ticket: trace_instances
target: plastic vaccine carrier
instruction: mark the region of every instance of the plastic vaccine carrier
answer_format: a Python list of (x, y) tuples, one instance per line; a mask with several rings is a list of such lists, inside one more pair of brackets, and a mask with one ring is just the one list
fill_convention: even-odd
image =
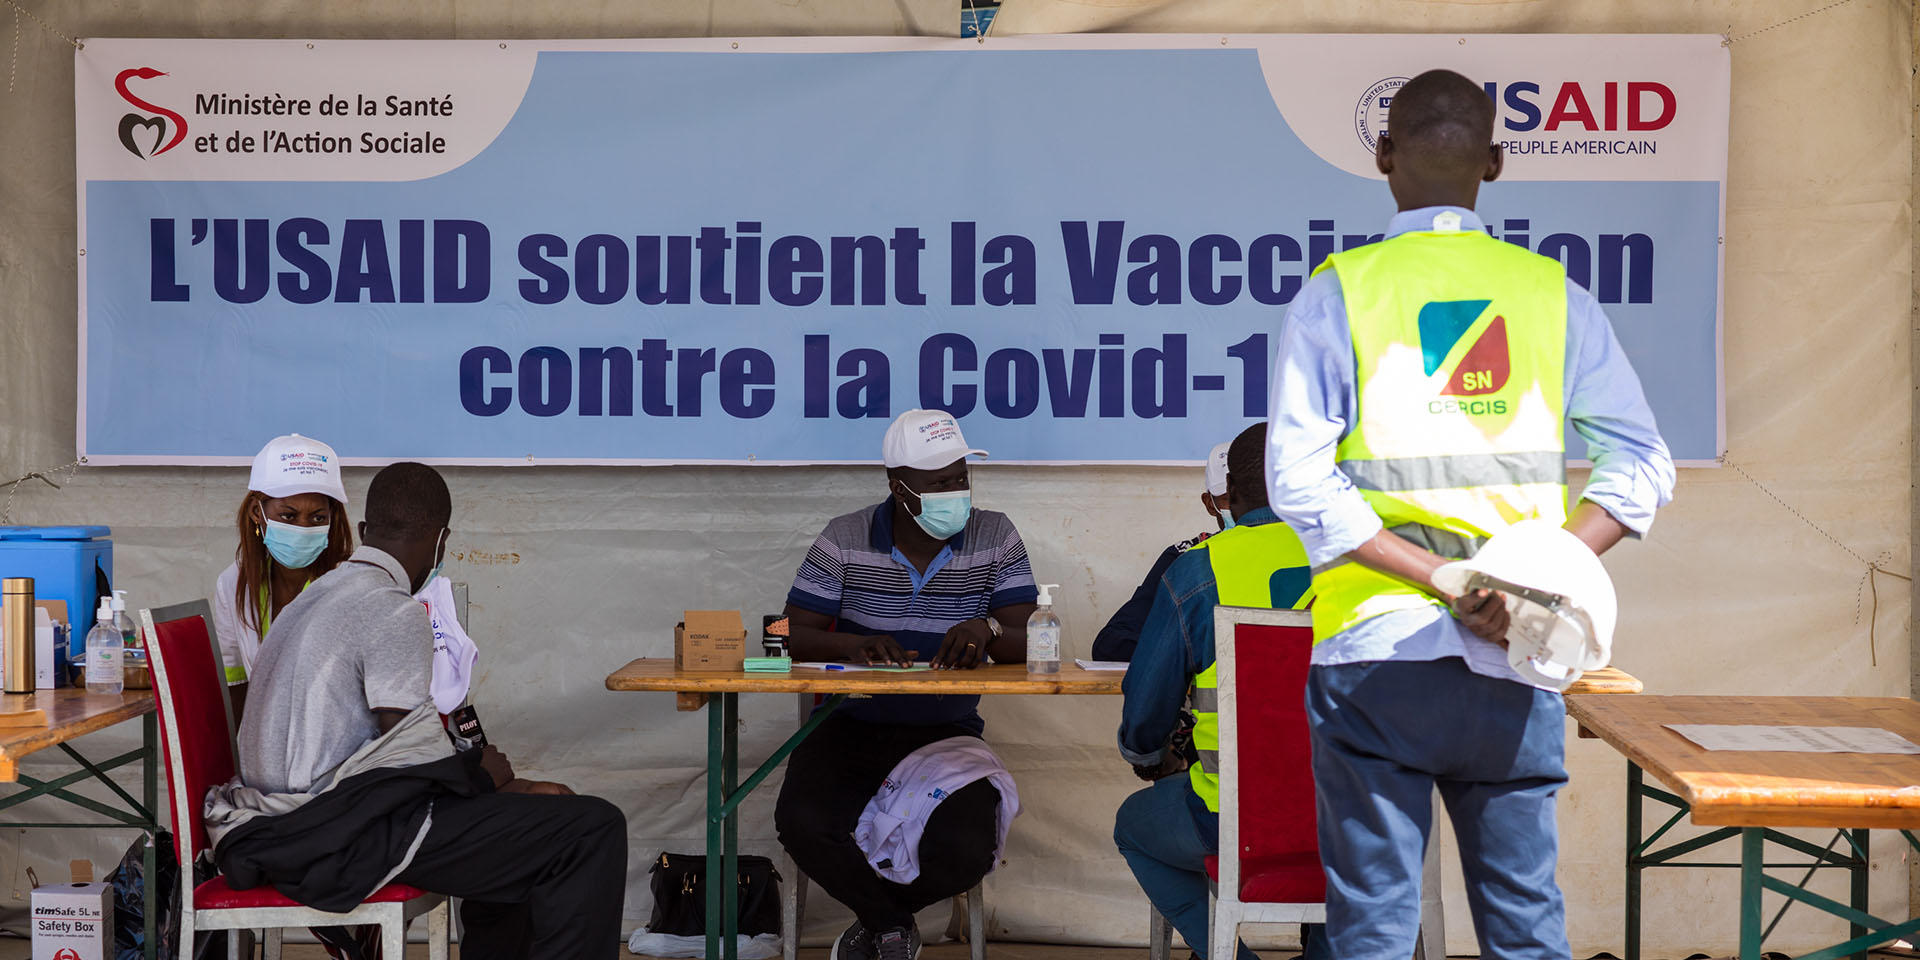
[(1027, 645), (1026, 665), (1028, 674), (1057, 674), (1060, 669), (1060, 645), (1061, 623), (1052, 606), (1052, 592), (1060, 587), (1056, 584), (1039, 584), (1038, 607), (1028, 618), (1026, 639)]

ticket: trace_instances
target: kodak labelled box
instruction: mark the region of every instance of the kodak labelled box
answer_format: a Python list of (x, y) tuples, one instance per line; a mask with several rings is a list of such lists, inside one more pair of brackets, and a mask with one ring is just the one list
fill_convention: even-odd
[(44, 885), (32, 890), (32, 955), (35, 960), (113, 960), (113, 902), (111, 884), (97, 882)]
[(743, 670), (746, 653), (746, 633), (739, 611), (709, 611), (685, 610), (685, 620), (675, 628), (675, 664), (677, 669), (689, 671), (737, 672)]

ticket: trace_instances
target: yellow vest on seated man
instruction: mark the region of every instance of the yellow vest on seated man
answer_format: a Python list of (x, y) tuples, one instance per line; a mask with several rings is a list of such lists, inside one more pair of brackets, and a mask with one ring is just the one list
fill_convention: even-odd
[[(1334, 269), (1340, 281), (1354, 347), (1357, 378), (1357, 419), (1335, 449), (1337, 464), (1393, 532), (1445, 558), (1470, 558), (1490, 536), (1521, 520), (1538, 518), (1561, 524), (1566, 518), (1564, 395), (1567, 307), (1565, 268), (1558, 262), (1474, 230), (1412, 232), (1329, 256), (1319, 269)], [(1384, 613), (1442, 604), (1439, 599), (1393, 577), (1340, 558), (1314, 569), (1314, 634), (1317, 643)]]
[[(1275, 522), (1251, 526), (1237, 526), (1208, 538), (1200, 549), (1207, 551), (1221, 605), (1272, 609), (1277, 608), (1306, 609), (1313, 599), (1314, 589), (1298, 590), (1298, 571), (1309, 566), (1306, 551), (1295, 533), (1285, 523)], [(1217, 664), (1211, 664), (1195, 678), (1189, 704), (1195, 718), (1192, 740), (1201, 761), (1188, 770), (1192, 787), (1211, 811), (1219, 811), (1218, 757), (1219, 731), (1217, 704)], [(1215, 646), (1233, 641), (1215, 636)]]

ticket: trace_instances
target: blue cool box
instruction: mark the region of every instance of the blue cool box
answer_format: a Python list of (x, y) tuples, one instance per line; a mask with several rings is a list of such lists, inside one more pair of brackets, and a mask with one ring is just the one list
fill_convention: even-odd
[(113, 568), (110, 528), (105, 526), (0, 526), (0, 577), (33, 577), (35, 600), (61, 600), (66, 603), (70, 625), (70, 649), (76, 656), (84, 650), (84, 639), (93, 626), (100, 596), (110, 596)]

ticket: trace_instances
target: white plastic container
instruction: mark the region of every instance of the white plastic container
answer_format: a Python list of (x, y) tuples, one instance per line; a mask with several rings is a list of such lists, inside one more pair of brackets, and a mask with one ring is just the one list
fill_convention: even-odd
[(1059, 587), (1054, 584), (1040, 584), (1037, 609), (1028, 617), (1026, 638), (1027, 648), (1026, 666), (1029, 674), (1057, 674), (1060, 669), (1060, 645), (1061, 621), (1052, 609), (1052, 592)]
[(103, 597), (96, 615), (96, 625), (88, 635), (86, 642), (86, 685), (89, 693), (120, 694), (124, 689), (124, 649), (122, 635), (114, 625), (110, 599)]

